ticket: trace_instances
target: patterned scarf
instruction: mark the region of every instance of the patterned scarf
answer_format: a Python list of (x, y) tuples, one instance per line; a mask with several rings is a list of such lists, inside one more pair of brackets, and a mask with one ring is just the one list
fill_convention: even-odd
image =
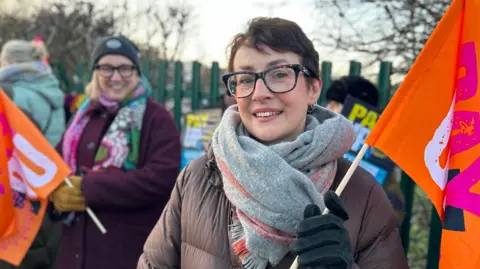
[(237, 106), (233, 105), (226, 110), (221, 122), (213, 136), (212, 145), (218, 166), (222, 175), (226, 195), (236, 209), (236, 215), (233, 219), (233, 224), (230, 230), (233, 241), (233, 248), (246, 269), (265, 269), (269, 264), (276, 266), (289, 251), (289, 246), (295, 238), (297, 225), (303, 218), (304, 209), (307, 204), (313, 203), (324, 209), (323, 195), (330, 187), (336, 174), (337, 160), (350, 148), (356, 136), (352, 123), (342, 116), (318, 106), (307, 117), (305, 131), (294, 141), (281, 143), (269, 146), (260, 143), (250, 137), (241, 122)]
[(77, 171), (77, 149), (80, 138), (84, 130), (90, 119), (90, 108), (99, 104), (103, 106), (112, 112), (119, 111), (103, 137), (96, 153), (94, 166), (92, 168), (93, 171), (114, 167), (127, 170), (136, 168), (138, 157), (139, 144), (143, 118), (146, 107), (147, 93), (142, 83), (138, 86), (123, 102), (117, 102), (112, 100), (105, 94), (101, 94), (97, 103), (86, 99), (79, 109), (64, 136), (63, 147), (63, 151), (64, 159), (69, 166), (73, 171)]

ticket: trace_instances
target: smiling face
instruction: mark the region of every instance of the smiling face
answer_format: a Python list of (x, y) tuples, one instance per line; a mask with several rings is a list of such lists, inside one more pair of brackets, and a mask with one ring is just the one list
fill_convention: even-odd
[(140, 78), (136, 69), (132, 61), (125, 57), (120, 55), (106, 55), (100, 59), (97, 65), (98, 81), (101, 90), (114, 100), (121, 101), (134, 90), (140, 81)]
[[(291, 141), (295, 140), (304, 130), (308, 106), (316, 103), (320, 95), (321, 83), (319, 79), (312, 79), (312, 83), (308, 83), (304, 73), (300, 72), (298, 76), (298, 80), (294, 89), (288, 92), (282, 93), (274, 93), (268, 89), (262, 79), (258, 79), (255, 85), (255, 89), (251, 95), (245, 98), (236, 98), (241, 119), (246, 128), (253, 137), (265, 144), (275, 144), (280, 142)], [(233, 72), (245, 71), (261, 72), (274, 66), (289, 64), (300, 64), (301, 60), (300, 56), (291, 52), (279, 53), (265, 46), (261, 47), (262, 51), (246, 46), (241, 46), (236, 53), (233, 63)]]

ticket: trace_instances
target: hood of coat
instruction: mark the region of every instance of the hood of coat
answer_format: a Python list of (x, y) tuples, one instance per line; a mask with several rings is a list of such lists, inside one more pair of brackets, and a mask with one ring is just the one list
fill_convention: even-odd
[(0, 83), (9, 84), (14, 88), (14, 95), (21, 95), (23, 91), (29, 91), (34, 92), (44, 98), (55, 110), (64, 106), (64, 95), (60, 88), (60, 84), (49, 66), (41, 61), (35, 61), (35, 62), (15, 64), (0, 69)]

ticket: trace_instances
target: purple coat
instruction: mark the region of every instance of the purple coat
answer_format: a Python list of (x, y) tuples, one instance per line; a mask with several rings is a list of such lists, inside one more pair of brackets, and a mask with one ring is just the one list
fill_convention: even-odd
[[(108, 232), (103, 236), (87, 214), (77, 212), (71, 226), (63, 225), (60, 250), (56, 269), (130, 269), (135, 268), (147, 237), (158, 220), (168, 200), (180, 169), (181, 147), (179, 133), (174, 121), (168, 111), (163, 106), (148, 98), (141, 134), (138, 168), (134, 170), (124, 171), (116, 168), (106, 172), (89, 172), (83, 177), (82, 190), (87, 204), (94, 212), (105, 227)], [(77, 165), (89, 168), (93, 166), (96, 149), (103, 135), (113, 120), (114, 116), (109, 114), (103, 108), (96, 108), (79, 142), (77, 156)], [(61, 141), (57, 149), (61, 152)]]

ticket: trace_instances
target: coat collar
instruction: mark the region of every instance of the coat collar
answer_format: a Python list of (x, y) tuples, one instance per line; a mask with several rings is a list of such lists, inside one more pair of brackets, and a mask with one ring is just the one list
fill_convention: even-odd
[(213, 148), (210, 141), (205, 151), (206, 159), (207, 157), (207, 164), (206, 162), (205, 169), (207, 170), (207, 174), (208, 180), (214, 187), (222, 188), (223, 186), (223, 181), (222, 176), (217, 164), (213, 150)]

